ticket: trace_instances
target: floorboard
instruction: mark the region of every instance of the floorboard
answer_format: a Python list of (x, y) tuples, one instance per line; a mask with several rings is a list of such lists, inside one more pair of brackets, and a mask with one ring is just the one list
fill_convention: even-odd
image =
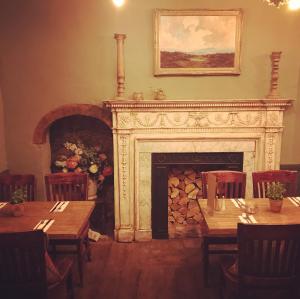
[[(75, 298), (80, 299), (181, 299), (218, 299), (217, 281), (217, 277), (212, 280), (216, 282), (215, 287), (207, 288), (203, 288), (202, 277), (201, 238), (185, 239), (153, 240), (149, 242), (123, 243), (119, 243), (110, 239), (102, 240), (92, 244), (92, 262), (85, 263), (85, 279), (83, 288), (75, 287)], [(57, 299), (65, 298), (64, 288), (51, 295), (50, 298)], [(217, 267), (215, 264), (213, 275), (217, 276)]]

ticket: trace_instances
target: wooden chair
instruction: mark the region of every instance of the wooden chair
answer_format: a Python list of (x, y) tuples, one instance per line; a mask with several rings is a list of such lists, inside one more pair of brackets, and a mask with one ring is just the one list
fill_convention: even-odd
[[(49, 174), (45, 176), (46, 193), (48, 201), (58, 201), (87, 200), (88, 196), (87, 194), (88, 176), (87, 174), (79, 173), (56, 173), (52, 174)], [(84, 256), (87, 255), (88, 260), (91, 261), (91, 250), (88, 235), (89, 228), (89, 224), (85, 227), (84, 227), (80, 233), (80, 238), (76, 240), (50, 240), (50, 244), (53, 250), (52, 252), (54, 255), (58, 253), (62, 253), (64, 254), (68, 253), (77, 255), (79, 275), (80, 279), (80, 285), (83, 286), (83, 268)], [(75, 250), (58, 250), (58, 245), (75, 245)]]
[(35, 179), (34, 175), (29, 174), (21, 175), (10, 175), (4, 174), (6, 175), (0, 175), (0, 201), (9, 201), (13, 192), (17, 189), (21, 188), (25, 190), (26, 190), (27, 196), (27, 200), (29, 201), (33, 201), (34, 199), (35, 187)]
[[(229, 198), (245, 198), (246, 177), (246, 173), (242, 172), (234, 171), (223, 171), (210, 171), (209, 173), (215, 174), (217, 181), (217, 187), (216, 194), (220, 199), (220, 197)], [(208, 188), (207, 181), (207, 176), (208, 172), (202, 172), (202, 186), (203, 198), (207, 198), (207, 189)]]
[[(73, 262), (71, 258), (66, 258), (62, 259), (58, 262), (53, 262), (46, 252), (46, 236), (41, 229), (36, 231), (12, 233), (0, 233), (0, 293), (1, 298), (10, 299), (22, 298), (39, 299), (44, 299), (48, 298), (48, 292), (62, 283), (66, 281), (69, 298), (73, 298), (72, 266)], [(54, 279), (50, 276), (54, 273), (50, 271), (56, 271), (57, 275)]]
[[(232, 259), (224, 259), (221, 264), (222, 273), (221, 288), (221, 296), (225, 290), (238, 298), (258, 298), (259, 292), (263, 291), (264, 298), (267, 298), (266, 292), (276, 291), (276, 296), (280, 291), (288, 293), (281, 298), (297, 298), (297, 290), (299, 282), (300, 244), (300, 224), (281, 225), (245, 224), (239, 223), (237, 232), (238, 246), (238, 257), (234, 263)], [(269, 294), (269, 298), (274, 298)]]
[[(246, 177), (246, 173), (242, 172), (234, 171), (223, 171), (210, 171), (209, 173), (215, 174), (217, 179), (217, 187), (216, 194), (220, 199), (220, 197), (229, 198), (245, 198)], [(235, 254), (237, 251), (236, 246), (231, 244), (236, 244), (236, 237), (225, 237), (219, 236), (213, 237), (205, 234), (205, 230), (206, 228), (202, 226), (203, 230), (203, 273), (204, 285), (208, 287), (209, 265), (209, 254)], [(203, 197), (207, 199), (207, 192), (208, 186), (207, 181), (208, 172), (202, 172), (202, 187)]]
[(49, 174), (45, 176), (46, 195), (48, 201), (58, 201), (87, 200), (88, 196), (87, 190), (88, 182), (88, 175), (81, 173), (52, 173), (54, 174)]
[(253, 194), (254, 198), (262, 198), (266, 197), (266, 193), (268, 184), (275, 182), (280, 182), (284, 184), (286, 189), (285, 196), (296, 196), (297, 190), (297, 179), (298, 173), (297, 171), (283, 170), (271, 170), (269, 171), (260, 171), (252, 173), (253, 183)]

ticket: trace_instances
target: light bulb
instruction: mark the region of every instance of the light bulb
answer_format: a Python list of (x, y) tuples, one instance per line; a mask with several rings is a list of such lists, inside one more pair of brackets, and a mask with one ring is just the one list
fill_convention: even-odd
[(126, 0), (113, 0), (113, 2), (115, 5), (115, 6), (119, 7), (123, 6), (123, 5), (125, 1)]
[(300, 8), (300, 0), (289, 0), (288, 5), (289, 9), (292, 10), (296, 10)]

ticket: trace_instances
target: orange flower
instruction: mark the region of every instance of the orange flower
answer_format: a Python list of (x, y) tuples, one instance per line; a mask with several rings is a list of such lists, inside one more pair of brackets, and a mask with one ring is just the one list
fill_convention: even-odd
[(77, 167), (78, 163), (70, 158), (66, 161), (66, 164), (67, 168), (74, 169)]
[(112, 175), (113, 171), (112, 167), (110, 166), (108, 166), (104, 168), (102, 173), (104, 177), (105, 176), (109, 176)]
[(77, 167), (74, 171), (74, 172), (79, 173), (83, 172), (81, 171), (83, 170), (79, 167)]

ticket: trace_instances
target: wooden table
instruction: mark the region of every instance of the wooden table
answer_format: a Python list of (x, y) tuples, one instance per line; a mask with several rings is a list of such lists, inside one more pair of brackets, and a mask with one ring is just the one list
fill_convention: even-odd
[[(199, 199), (198, 201), (204, 221), (203, 244), (203, 260), (204, 280), (204, 284), (208, 285), (209, 254), (232, 253), (236, 250), (215, 249), (210, 250), (209, 245), (216, 244), (232, 244), (236, 243), (237, 227), (237, 223), (240, 222), (239, 216), (242, 215), (242, 210), (236, 207), (230, 199), (225, 199), (225, 211), (214, 211), (213, 215), (209, 215), (207, 209), (207, 199)], [(253, 215), (258, 224), (300, 224), (300, 207), (296, 207), (288, 198), (284, 198), (282, 209), (280, 213), (275, 213), (270, 211), (269, 200), (265, 198), (250, 199), (251, 201), (255, 202), (258, 208), (257, 212)], [(246, 205), (248, 201), (250, 201), (246, 200)]]
[[(207, 200), (203, 199), (198, 200), (198, 201), (207, 229), (206, 234), (213, 236), (236, 236), (237, 230), (237, 223), (240, 222), (239, 217), (243, 211), (235, 206), (230, 199), (225, 199), (225, 211), (214, 211), (214, 215), (209, 215), (207, 211)], [(258, 208), (257, 212), (253, 215), (258, 224), (295, 224), (300, 223), (300, 208), (295, 206), (289, 199), (285, 198), (283, 201), (283, 205), (282, 209), (280, 213), (275, 213), (270, 211), (269, 200), (265, 198), (257, 198), (250, 201), (256, 202)], [(246, 200), (246, 202), (250, 200)]]
[(87, 225), (91, 214), (94, 208), (95, 204), (93, 201), (70, 201), (67, 207), (61, 212), (50, 212), (51, 208), (54, 206), (55, 202), (42, 201), (24, 202), (25, 210), (24, 215), (19, 217), (15, 217), (7, 215), (6, 210), (9, 206), (7, 205), (0, 210), (0, 232), (11, 232), (28, 231), (32, 230), (41, 219), (54, 219), (54, 222), (46, 232), (50, 239), (57, 240), (75, 240), (79, 238), (82, 231)]

